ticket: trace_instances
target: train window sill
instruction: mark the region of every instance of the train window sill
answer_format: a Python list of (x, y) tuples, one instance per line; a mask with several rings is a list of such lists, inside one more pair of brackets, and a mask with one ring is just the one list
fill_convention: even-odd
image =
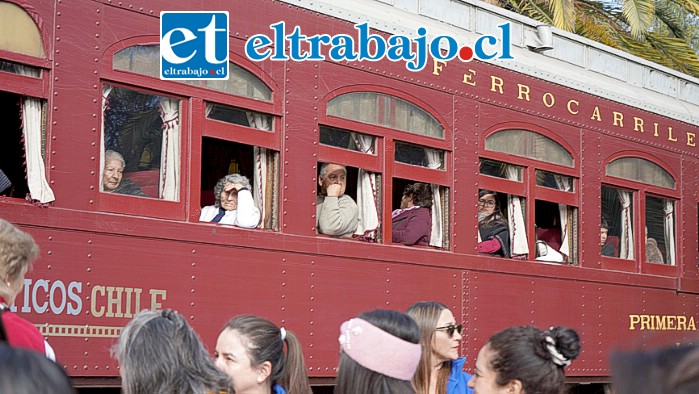
[(645, 262), (642, 266), (641, 272), (645, 274), (650, 274), (654, 275), (663, 276), (675, 277), (678, 273), (678, 269), (676, 265), (674, 266), (670, 265), (653, 263)]

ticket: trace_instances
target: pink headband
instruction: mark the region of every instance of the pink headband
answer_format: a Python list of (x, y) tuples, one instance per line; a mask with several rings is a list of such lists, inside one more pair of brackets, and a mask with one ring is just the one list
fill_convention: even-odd
[(339, 340), (342, 350), (352, 359), (360, 365), (368, 369), (396, 379), (408, 381), (412, 380), (420, 360), (421, 350), (420, 344), (411, 343), (388, 333), (360, 318), (354, 318), (342, 323)]

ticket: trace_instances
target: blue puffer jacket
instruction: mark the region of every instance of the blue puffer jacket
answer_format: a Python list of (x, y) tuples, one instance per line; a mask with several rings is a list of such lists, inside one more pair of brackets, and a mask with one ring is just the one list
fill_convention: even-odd
[(447, 394), (472, 394), (473, 390), (467, 386), (468, 382), (471, 378), (471, 375), (463, 371), (463, 367), (466, 361), (465, 357), (451, 361), (451, 371), (447, 385)]
[(278, 384), (275, 384), (272, 388), (274, 394), (286, 394), (286, 392), (282, 386)]

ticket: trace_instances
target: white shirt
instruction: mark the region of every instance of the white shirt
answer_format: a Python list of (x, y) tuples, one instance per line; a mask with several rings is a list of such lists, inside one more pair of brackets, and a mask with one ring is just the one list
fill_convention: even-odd
[[(236, 210), (226, 211), (218, 224), (226, 224), (246, 228), (254, 228), (258, 226), (261, 214), (258, 208), (254, 205), (254, 201), (251, 192), (245, 189), (238, 191), (238, 204)], [(210, 222), (216, 217), (219, 212), (219, 208), (213, 205), (204, 207), (202, 209), (199, 220), (203, 222)]]

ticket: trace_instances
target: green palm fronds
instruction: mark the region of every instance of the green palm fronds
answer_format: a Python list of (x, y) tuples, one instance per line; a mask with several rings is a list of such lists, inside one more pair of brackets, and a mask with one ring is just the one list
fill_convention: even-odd
[(699, 50), (699, 0), (621, 0), (621, 8), (614, 8), (607, 2), (600, 0), (490, 0), (489, 2), (564, 30), (573, 32), (582, 36), (693, 76), (699, 77), (699, 58), (696, 54)]

